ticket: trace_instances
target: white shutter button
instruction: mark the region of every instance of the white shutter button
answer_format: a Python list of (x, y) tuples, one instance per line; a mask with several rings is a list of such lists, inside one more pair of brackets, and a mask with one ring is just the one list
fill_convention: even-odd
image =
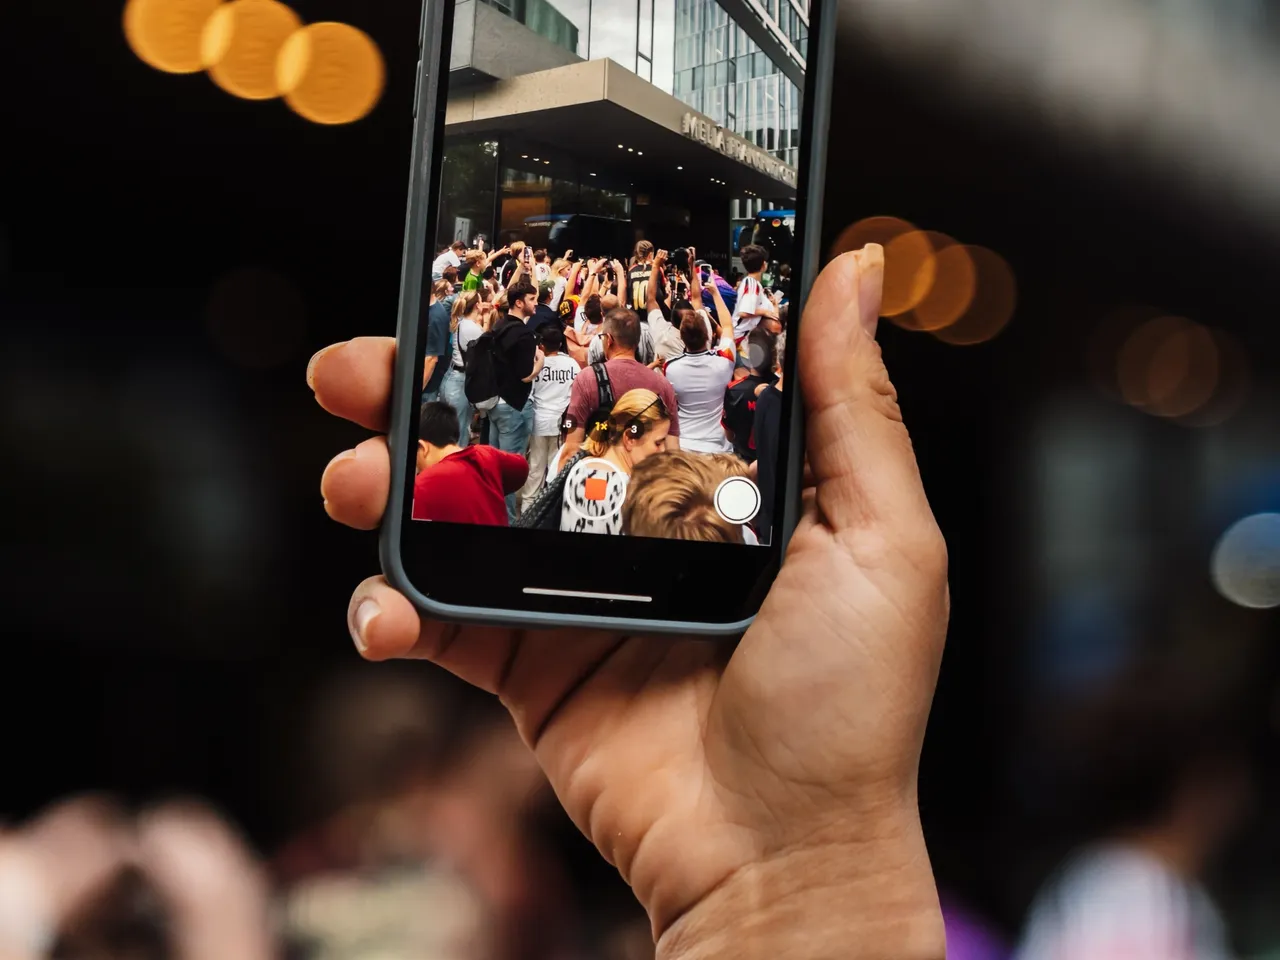
[(735, 524), (746, 524), (758, 514), (763, 499), (756, 484), (746, 477), (730, 477), (719, 485), (714, 496), (714, 505), (717, 512), (727, 522)]

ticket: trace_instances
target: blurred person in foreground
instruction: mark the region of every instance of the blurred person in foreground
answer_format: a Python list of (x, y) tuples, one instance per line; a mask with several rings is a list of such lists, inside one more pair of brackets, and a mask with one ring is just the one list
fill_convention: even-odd
[(1245, 819), (1251, 806), (1252, 783), (1247, 726), (1237, 699), (1206, 693), (1207, 679), (1201, 675), (1179, 676), (1164, 668), (1142, 668), (1085, 710), (1070, 733), (1066, 754), (1079, 768), (1069, 802), (1094, 824), (1097, 838), (1077, 851), (1037, 894), (1016, 960), (1224, 960), (1231, 956), (1225, 922), (1201, 882)]
[(287, 889), (285, 916), (292, 940), (307, 947), (307, 960), (360, 960), (372, 956), (409, 960), (556, 960), (567, 957), (574, 932), (572, 902), (560, 864), (549, 848), (542, 818), (554, 802), (541, 771), (498, 706), (421, 670), (344, 671), (322, 684), (301, 729), (299, 779), (312, 785), (319, 814), (316, 824), (289, 843), (276, 859), (277, 872)]
[(731, 477), (748, 475), (748, 465), (732, 454), (700, 454), (682, 450), (653, 456), (636, 465), (632, 470), (622, 510), (621, 532), (625, 535), (710, 542), (759, 544), (749, 527), (724, 520), (715, 508), (715, 492), (723, 481)]
[(235, 830), (210, 809), (196, 802), (176, 802), (153, 807), (135, 816), (105, 797), (82, 797), (55, 804), (27, 824), (0, 835), (0, 960), (255, 960), (275, 960), (279, 956), (276, 930), (270, 916), (270, 890), (264, 869)]
[[(948, 612), (945, 544), (929, 507), (896, 396), (875, 341), (884, 272), (883, 248), (874, 245), (831, 261), (811, 291), (808, 322), (798, 332), (799, 389), (805, 398), (811, 485), (784, 563), (752, 627), (736, 642), (631, 636), (610, 631), (455, 626), (422, 619), (412, 604), (378, 576), (359, 585), (349, 605), (349, 630), (366, 659), (426, 658), (501, 699), (572, 820), (619, 871), (646, 910), (661, 960), (716, 958), (811, 960), (943, 960), (946, 950), (942, 917), (919, 817), (917, 789), (920, 752), (941, 658)], [(386, 428), (395, 342), (386, 338), (357, 338), (325, 349), (309, 363), (308, 380), (323, 408), (374, 429)], [(370, 530), (381, 521), (389, 479), (386, 442), (373, 437), (327, 467), (321, 484), (331, 517)], [(848, 456), (850, 437), (857, 437), (858, 457)]]

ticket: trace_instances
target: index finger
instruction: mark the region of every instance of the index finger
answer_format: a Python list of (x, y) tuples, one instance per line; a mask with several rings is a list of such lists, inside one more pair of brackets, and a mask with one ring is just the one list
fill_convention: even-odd
[(384, 431), (387, 426), (397, 342), (391, 337), (360, 337), (324, 348), (312, 357), (307, 370), (307, 381), (321, 407), (331, 413), (373, 430)]

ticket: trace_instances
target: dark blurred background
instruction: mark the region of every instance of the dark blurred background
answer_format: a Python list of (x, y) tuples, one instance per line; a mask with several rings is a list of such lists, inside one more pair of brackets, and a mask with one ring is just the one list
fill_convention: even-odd
[[(941, 884), (1012, 942), (1038, 885), (1066, 851), (1103, 828), (1065, 782), (1091, 764), (1062, 745), (1091, 700), (1140, 664), (1169, 666), (1237, 713), (1258, 787), (1251, 813), (1209, 879), (1242, 955), (1280, 956), (1280, 827), (1273, 737), (1280, 722), (1277, 538), (1267, 525), (1211, 575), (1215, 544), (1241, 518), (1280, 511), (1280, 304), (1277, 182), (1280, 3), (890, 2), (850, 2), (844, 7), (824, 230), (829, 244), (853, 221), (886, 214), (999, 252), (1017, 278), (1017, 311), (991, 341), (963, 347), (883, 322), (882, 342), (951, 556), (953, 620), (925, 756), (922, 809)], [(166, 76), (142, 64), (123, 41), (119, 3), (10, 4), (0, 44), (7, 77), (0, 205), (0, 439), (6, 452), (0, 525), (6, 654), (0, 673), (0, 818), (18, 822), (65, 795), (100, 788), (140, 803), (175, 793), (204, 796), (242, 827), (256, 851), (273, 857), (342, 804), (342, 791), (321, 787), (305, 723), (322, 692), (384, 668), (361, 665), (344, 628), (349, 589), (377, 569), (374, 535), (342, 530), (325, 517), (317, 485), (324, 463), (364, 435), (319, 410), (302, 377), (310, 354), (331, 341), (394, 332), (410, 144), (416, 4), (298, 0), (303, 19), (356, 21), (387, 57), (387, 91), (371, 115), (353, 126), (318, 127), (273, 103), (246, 103), (217, 90), (203, 75)], [(1221, 332), (1201, 417), (1163, 415), (1142, 397), (1153, 376), (1192, 378), (1194, 355), (1152, 374), (1132, 336), (1140, 323), (1168, 314)], [(568, 825), (549, 816), (540, 826), (579, 905), (627, 898)], [(437, 677), (425, 682), (426, 700), (487, 712)], [(460, 716), (452, 708), (421, 726), (445, 753)]]

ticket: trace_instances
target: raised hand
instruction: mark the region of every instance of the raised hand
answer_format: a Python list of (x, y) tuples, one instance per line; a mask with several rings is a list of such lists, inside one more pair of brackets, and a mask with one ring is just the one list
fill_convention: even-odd
[[(359, 585), (349, 607), (349, 626), (360, 652), (368, 659), (426, 658), (500, 697), (573, 820), (628, 882), (648, 912), (661, 958), (758, 957), (941, 960), (945, 952), (941, 920), (916, 808), (916, 777), (920, 750), (949, 613), (945, 547), (926, 500), (894, 390), (873, 339), (883, 279), (883, 251), (874, 245), (829, 264), (815, 285), (798, 352), (812, 483), (784, 564), (752, 628), (735, 644), (590, 631), (460, 627), (428, 620), (378, 576)], [(363, 337), (330, 347), (313, 358), (307, 376), (323, 408), (378, 431), (386, 426), (394, 342)], [(327, 510), (338, 521), (364, 530), (377, 526), (385, 509), (390, 473), (385, 439), (375, 436), (328, 464), (321, 483)]]

